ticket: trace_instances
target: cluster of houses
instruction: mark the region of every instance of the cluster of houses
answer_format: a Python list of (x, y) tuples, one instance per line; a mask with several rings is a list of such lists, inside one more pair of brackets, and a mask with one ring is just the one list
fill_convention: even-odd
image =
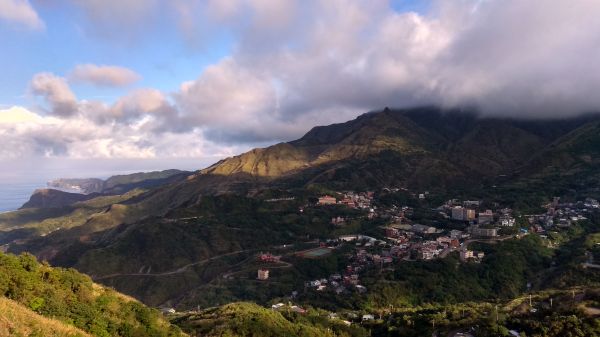
[(364, 209), (371, 209), (371, 206), (374, 195), (374, 192), (355, 192), (351, 191), (349, 192), (339, 193), (339, 198), (333, 197), (335, 196), (326, 195), (318, 198), (318, 205), (328, 205), (339, 204), (348, 206), (349, 208)]
[(276, 303), (271, 306), (271, 309), (275, 311), (289, 311), (304, 314), (306, 313), (306, 309), (303, 308), (299, 306), (291, 304), (292, 303), (287, 304), (281, 303)]
[(597, 200), (590, 198), (585, 199), (585, 201), (561, 203), (560, 198), (556, 197), (553, 201), (545, 206), (546, 212), (542, 214), (526, 215), (530, 227), (533, 232), (542, 233), (548, 230), (556, 228), (567, 228), (580, 221), (587, 220), (587, 216), (592, 212), (600, 209), (600, 205)]
[(343, 274), (337, 273), (331, 275), (327, 278), (318, 279), (306, 282), (305, 287), (313, 289), (317, 291), (332, 291), (339, 295), (340, 294), (349, 292), (353, 289), (359, 293), (365, 293), (368, 289), (360, 284), (359, 275), (357, 270), (354, 270), (352, 266), (348, 266), (348, 269)]
[(479, 211), (482, 205), (481, 201), (466, 200), (462, 202), (454, 199), (448, 201), (437, 209), (444, 218), (469, 223), (468, 231), (473, 237), (492, 238), (498, 236), (499, 228), (506, 227), (512, 227), (516, 225), (516, 220), (512, 214), (512, 210), (508, 208), (498, 209), (495, 213), (492, 209), (487, 209)]
[(392, 256), (401, 259), (415, 259), (429, 260), (445, 255), (461, 246), (461, 240), (468, 238), (470, 234), (457, 230), (451, 230), (442, 235), (443, 231), (430, 226), (425, 226), (417, 224), (413, 225), (400, 225), (396, 224), (385, 227), (385, 232), (386, 238), (392, 245), (390, 249)]

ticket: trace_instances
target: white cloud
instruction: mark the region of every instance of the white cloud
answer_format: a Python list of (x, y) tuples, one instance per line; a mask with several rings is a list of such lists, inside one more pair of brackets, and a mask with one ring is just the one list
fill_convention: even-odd
[(97, 86), (110, 87), (120, 87), (129, 85), (141, 79), (141, 76), (135, 72), (127, 68), (118, 66), (99, 65), (91, 64), (82, 64), (75, 67), (68, 76), (69, 80), (76, 82), (84, 82), (93, 84)]
[(30, 82), (30, 88), (33, 94), (44, 97), (50, 106), (52, 113), (59, 116), (69, 116), (75, 114), (77, 111), (77, 101), (75, 95), (71, 90), (65, 78), (57, 76), (51, 73), (37, 73)]
[(18, 24), (34, 30), (40, 30), (45, 28), (45, 25), (31, 5), (28, 0), (0, 0), (0, 20), (3, 20)]
[(195, 130), (184, 133), (161, 132), (157, 133), (139, 128), (134, 124), (117, 124), (113, 123), (99, 124), (81, 115), (65, 118), (58, 118), (40, 115), (21, 107), (14, 107), (4, 110), (0, 110), (0, 141), (3, 145), (0, 149), (0, 159), (38, 157), (101, 158), (165, 158), (216, 157), (229, 156), (240, 151), (239, 147), (224, 146), (205, 140), (201, 131)]
[(0, 124), (17, 124), (24, 123), (37, 122), (41, 120), (40, 116), (34, 113), (33, 113), (22, 107), (14, 106), (10, 108), (5, 110), (0, 110)]
[[(115, 1), (77, 1), (97, 29), (111, 22), (111, 11), (122, 10), (114, 19), (118, 28), (128, 24), (144, 27), (157, 15), (178, 15), (185, 20), (169, 25), (181, 25), (187, 37), (211, 24), (234, 35), (235, 41), (232, 54), (206, 68), (171, 94), (149, 88), (133, 90), (111, 104), (97, 101), (77, 100), (64, 78), (46, 73), (36, 75), (32, 81), (32, 92), (45, 97), (55, 115), (65, 119), (61, 131), (78, 122), (90, 133), (80, 134), (72, 130), (70, 139), (51, 127), (44, 142), (56, 139), (53, 152), (81, 156), (99, 153), (103, 156), (128, 156), (137, 151), (143, 156), (162, 156), (170, 146), (177, 155), (224, 152), (218, 149), (238, 149), (234, 145), (295, 139), (315, 125), (344, 121), (364, 112), (386, 106), (403, 107), (425, 104), (477, 106), (483, 114), (526, 117), (568, 116), (600, 109), (600, 95), (595, 94), (600, 86), (600, 27), (595, 14), (600, 12), (600, 2), (593, 0), (570, 1), (552, 0), (435, 1), (430, 14), (398, 13), (390, 7), (388, 1), (333, 0), (277, 1), (254, 0), (145, 2), (131, 0)], [(103, 75), (94, 75), (95, 81), (116, 84), (129, 82), (92, 67)], [(146, 36), (155, 36), (141, 29)]]

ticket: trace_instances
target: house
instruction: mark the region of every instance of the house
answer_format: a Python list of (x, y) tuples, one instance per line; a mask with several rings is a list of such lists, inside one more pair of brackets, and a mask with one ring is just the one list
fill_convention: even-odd
[(358, 292), (361, 293), (365, 293), (367, 290), (367, 288), (361, 285), (356, 285), (355, 287)]
[(509, 215), (502, 215), (499, 219), (499, 224), (504, 227), (511, 227), (515, 225), (516, 220)]
[(281, 257), (282, 256), (275, 256), (269, 253), (261, 253), (259, 258), (261, 262), (279, 262)]
[(272, 310), (278, 310), (284, 306), (284, 304), (282, 303), (279, 303), (275, 304), (271, 306)]
[(474, 252), (470, 250), (461, 250), (460, 252), (460, 256), (461, 260), (466, 260), (470, 258), (474, 258)]
[(318, 203), (321, 205), (327, 205), (336, 204), (337, 202), (336, 198), (328, 195), (326, 195), (324, 196), (319, 198), (318, 201), (319, 199)]
[(258, 274), (257, 277), (259, 280), (267, 280), (269, 277), (269, 270), (267, 269), (259, 269), (257, 273)]
[(306, 310), (298, 306), (294, 305), (295, 306), (291, 306), (290, 309), (294, 312), (296, 312), (302, 314), (306, 313)]
[(319, 280), (313, 280), (315, 281), (310, 281), (309, 284), (311, 287), (319, 287), (321, 285), (321, 281)]
[(173, 308), (168, 308), (168, 307), (166, 308), (161, 308), (160, 311), (164, 314), (175, 314), (176, 312), (177, 311)]
[(362, 316), (362, 321), (371, 321), (375, 319), (374, 315), (368, 314), (366, 314)]
[(463, 237), (464, 233), (462, 231), (458, 230), (451, 230), (449, 234), (451, 239), (461, 239)]
[(422, 248), (418, 253), (418, 258), (424, 260), (430, 260), (434, 258), (436, 254), (437, 253), (433, 250), (426, 248)]

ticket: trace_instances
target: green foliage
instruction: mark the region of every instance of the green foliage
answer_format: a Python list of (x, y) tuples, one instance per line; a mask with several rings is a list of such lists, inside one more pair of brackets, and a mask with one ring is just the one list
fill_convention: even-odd
[(317, 336), (332, 337), (341, 336), (348, 337), (364, 337), (368, 335), (367, 331), (358, 327), (348, 327), (338, 321), (334, 321), (320, 316), (318, 312), (309, 310), (306, 314), (298, 314), (291, 312), (279, 312), (264, 308), (251, 303), (233, 303), (217, 308), (209, 309), (196, 313), (177, 316), (172, 319), (173, 323), (180, 325), (183, 329), (191, 334), (210, 337), (221, 336), (228, 336), (277, 337), (281, 336), (292, 337)]
[(27, 254), (17, 256), (0, 253), (0, 295), (25, 305), (44, 316), (55, 318), (73, 325), (93, 335), (102, 337), (119, 336), (176, 336), (180, 335), (177, 328), (171, 326), (162, 319), (160, 313), (122, 295), (94, 284), (89, 277), (79, 273), (72, 269), (53, 268), (45, 264), (37, 262), (34, 256)]

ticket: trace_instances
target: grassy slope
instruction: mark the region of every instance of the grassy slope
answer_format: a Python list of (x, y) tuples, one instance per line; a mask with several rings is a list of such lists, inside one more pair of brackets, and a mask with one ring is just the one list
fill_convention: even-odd
[(0, 337), (36, 336), (53, 337), (86, 337), (91, 335), (81, 330), (62, 322), (44, 317), (36, 313), (22, 305), (14, 301), (0, 297)]
[(162, 318), (161, 314), (153, 309), (148, 308), (131, 298), (93, 283), (90, 278), (71, 269), (53, 268), (45, 264), (38, 263), (33, 256), (27, 254), (19, 256), (0, 254), (0, 298), (7, 298), (27, 307), (41, 315), (54, 318), (81, 329), (93, 335), (102, 337), (115, 336), (129, 337), (134, 336), (182, 336), (178, 329), (172, 326)]
[(272, 337), (285, 336), (289, 337), (310, 336), (322, 336), (326, 337), (343, 336), (367, 336), (367, 332), (363, 329), (346, 327), (340, 322), (331, 322), (321, 316), (316, 312), (310, 312), (307, 317), (291, 314), (286, 315), (251, 303), (242, 302), (229, 304), (222, 307), (208, 309), (196, 314), (187, 314), (174, 318), (173, 322), (180, 325), (184, 330), (194, 334), (210, 337), (223, 336), (235, 336)]

